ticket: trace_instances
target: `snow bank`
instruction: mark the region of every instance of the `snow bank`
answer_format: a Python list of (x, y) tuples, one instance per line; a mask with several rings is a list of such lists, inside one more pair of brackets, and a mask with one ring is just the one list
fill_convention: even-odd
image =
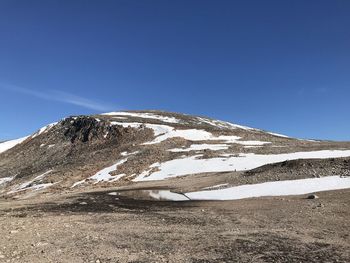
[(152, 113), (143, 113), (125, 112), (112, 112), (108, 113), (104, 113), (101, 115), (115, 116), (119, 118), (121, 116), (128, 116), (142, 118), (149, 119), (153, 119), (158, 120), (169, 123), (178, 123), (181, 121), (177, 119), (178, 118), (160, 115)]
[(96, 184), (103, 181), (114, 181), (119, 179), (125, 175), (126, 174), (119, 174), (114, 176), (110, 175), (110, 173), (116, 171), (118, 166), (126, 162), (127, 160), (127, 158), (120, 160), (116, 163), (99, 171), (94, 175), (88, 178), (74, 183), (71, 187), (72, 188), (84, 183), (87, 181), (91, 180), (95, 181), (95, 185)]
[(198, 129), (176, 129), (173, 127), (166, 125), (149, 124), (145, 123), (131, 122), (120, 122), (114, 121), (110, 123), (113, 125), (120, 125), (124, 127), (128, 127), (139, 128), (142, 126), (141, 125), (145, 127), (153, 130), (156, 137), (153, 141), (147, 142), (143, 145), (147, 145), (160, 143), (168, 139), (178, 137), (182, 138), (186, 140), (195, 141), (208, 141), (206, 140), (215, 141), (223, 141), (226, 143), (235, 143), (243, 145), (261, 145), (268, 144), (271, 142), (255, 141), (242, 141), (238, 140), (242, 137), (231, 135), (225, 135), (215, 136), (211, 133), (204, 130)]
[(210, 190), (186, 193), (186, 195), (192, 200), (233, 200), (247, 198), (269, 196), (301, 195), (316, 192), (334, 190), (345, 189), (350, 188), (350, 177), (328, 176), (329, 177), (305, 179), (268, 182), (259, 184), (243, 185), (229, 188), (214, 190)]
[(153, 198), (158, 200), (162, 200), (181, 201), (188, 201), (189, 199), (184, 196), (184, 195), (176, 193), (174, 193), (169, 190), (144, 190)]
[(3, 177), (5, 178), (0, 178), (0, 186), (4, 184), (13, 180), (15, 178), (13, 177)]
[(29, 137), (30, 136), (27, 136), (25, 137), (13, 140), (0, 143), (0, 153), (4, 152), (8, 150), (21, 143)]
[(329, 150), (322, 150), (324, 151), (300, 152), (281, 154), (262, 155), (250, 153), (246, 154), (240, 154), (238, 157), (236, 156), (220, 158), (198, 159), (202, 155), (198, 155), (169, 161), (156, 165), (160, 170), (151, 174), (143, 172), (133, 181), (139, 181), (162, 180), (167, 178), (191, 174), (209, 172), (239, 171), (248, 170), (267, 164), (285, 161), (287, 160), (304, 159), (314, 159), (321, 158), (319, 159), (331, 158), (346, 157), (350, 156), (350, 150), (343, 150), (345, 151), (337, 150), (333, 151)]
[(323, 191), (346, 189), (350, 188), (350, 177), (330, 176), (320, 178), (314, 178), (293, 180), (277, 181), (257, 184), (243, 185), (228, 188), (216, 189), (215, 188), (226, 186), (228, 184), (223, 184), (206, 188), (204, 188), (209, 190), (190, 192), (183, 194), (171, 192), (170, 190), (141, 190), (146, 193), (151, 197), (157, 200), (179, 201), (200, 200), (234, 200), (257, 197), (278, 196), (301, 195)]
[(40, 190), (48, 187), (54, 184), (55, 183), (48, 183), (40, 184), (39, 182), (47, 175), (53, 171), (51, 170), (50, 170), (38, 176), (33, 179), (21, 184), (18, 186), (13, 188), (9, 193), (9, 194), (18, 192), (31, 189), (32, 190)]
[(58, 123), (56, 122), (49, 124), (41, 128), (39, 131), (32, 135), (32, 138), (34, 138), (42, 134), (47, 132)]
[(97, 181), (94, 183), (97, 183), (103, 181), (108, 181), (120, 179), (121, 175), (111, 176), (110, 173), (116, 171), (118, 166), (126, 162), (127, 160), (127, 158), (121, 160), (109, 167), (105, 168), (98, 172), (94, 175), (89, 178), (91, 180)]
[(177, 148), (171, 149), (168, 151), (175, 152), (186, 152), (190, 151), (209, 150), (216, 151), (220, 150), (224, 150), (228, 149), (229, 146), (226, 144), (193, 144), (188, 148)]
[(215, 127), (220, 128), (236, 129), (238, 128), (246, 130), (255, 130), (255, 129), (248, 127), (240, 125), (235, 124), (228, 122), (218, 120), (214, 120), (206, 118), (201, 117), (197, 117), (197, 118), (200, 122), (208, 124)]
[(279, 137), (286, 138), (291, 138), (287, 136), (282, 134), (270, 132), (266, 132), (269, 134)]

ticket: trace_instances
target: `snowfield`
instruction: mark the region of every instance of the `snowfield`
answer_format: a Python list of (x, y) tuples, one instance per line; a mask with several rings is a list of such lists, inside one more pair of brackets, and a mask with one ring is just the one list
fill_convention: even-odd
[(158, 200), (162, 200), (181, 201), (188, 201), (189, 199), (190, 198), (186, 198), (185, 195), (174, 193), (168, 190), (144, 190), (153, 198)]
[(42, 134), (47, 132), (58, 123), (56, 122), (49, 124), (43, 127), (38, 131), (32, 135), (32, 138), (34, 138)]
[(33, 179), (19, 185), (13, 188), (9, 193), (14, 193), (26, 190), (41, 190), (53, 185), (55, 183), (40, 183), (45, 176), (52, 172), (52, 170), (50, 170), (38, 176)]
[(343, 150), (345, 151), (337, 150), (332, 151), (330, 150), (322, 150), (324, 151), (303, 152), (299, 152), (284, 154), (280, 154), (262, 155), (250, 153), (248, 154), (241, 154), (237, 157), (216, 158), (206, 159), (199, 159), (200, 155), (193, 156), (180, 159), (176, 159), (159, 164), (159, 163), (152, 165), (158, 168), (160, 170), (151, 174), (145, 172), (139, 175), (134, 181), (141, 181), (162, 180), (173, 177), (199, 173), (211, 172), (240, 171), (253, 169), (263, 165), (290, 160), (301, 159), (319, 159), (345, 157), (350, 157), (350, 150)]
[(228, 188), (216, 190), (210, 190), (187, 193), (185, 194), (192, 200), (233, 200), (256, 197), (271, 196), (301, 195), (316, 192), (334, 190), (345, 189), (350, 188), (350, 177), (328, 176), (329, 177), (293, 180), (279, 181), (262, 183), (258, 184), (244, 185)]
[(73, 188), (90, 180), (95, 181), (94, 183), (96, 184), (103, 181), (114, 181), (119, 179), (125, 175), (126, 174), (121, 174), (113, 176), (109, 173), (116, 171), (118, 166), (126, 162), (127, 160), (127, 158), (125, 158), (110, 166), (103, 169), (99, 171), (94, 175), (88, 178), (77, 182), (72, 185), (72, 189)]
[(224, 150), (228, 149), (229, 145), (225, 144), (192, 144), (190, 147), (186, 148), (178, 148), (170, 149), (167, 151), (174, 152), (185, 152), (192, 151), (209, 150), (217, 151), (220, 150)]
[[(346, 189), (350, 188), (350, 177), (328, 176), (329, 177), (292, 180), (290, 180), (269, 182), (257, 184), (243, 185), (221, 189), (213, 190), (208, 190), (186, 193), (184, 194), (171, 192), (170, 190), (146, 190), (150, 197), (159, 200), (179, 201), (198, 200), (235, 200), (258, 197), (279, 196), (301, 195), (324, 191)], [(218, 186), (226, 186), (224, 184)]]
[(28, 138), (34, 138), (38, 136), (43, 133), (47, 132), (48, 131), (58, 123), (56, 122), (47, 125), (43, 127), (38, 131), (32, 135), (17, 139), (0, 143), (0, 153), (4, 152), (12, 148), (26, 140)]
[(143, 113), (125, 112), (111, 112), (107, 113), (104, 113), (100, 115), (114, 116), (118, 118), (125, 116), (128, 117), (128, 116), (133, 117), (135, 117), (147, 119), (153, 119), (158, 120), (169, 123), (178, 123), (181, 121), (173, 117), (169, 117), (151, 113)]
[(30, 137), (28, 136), (25, 137), (13, 140), (0, 143), (0, 153), (4, 152), (12, 148), (26, 140), (26, 139)]
[(245, 126), (240, 125), (231, 123), (229, 122), (217, 120), (214, 120), (206, 118), (201, 117), (197, 117), (197, 118), (199, 121), (200, 122), (205, 123), (218, 128), (235, 129), (240, 128), (238, 129), (251, 130), (256, 130), (256, 129)]
[(0, 178), (0, 186), (13, 180), (15, 178), (13, 177), (3, 177), (5, 178)]
[(121, 160), (109, 167), (105, 168), (98, 172), (94, 175), (89, 178), (91, 180), (97, 181), (94, 183), (97, 183), (101, 181), (107, 181), (116, 180), (123, 176), (124, 175), (120, 175), (112, 176), (110, 174), (111, 172), (116, 171), (118, 166), (126, 162), (127, 160), (127, 158)]
[(153, 130), (155, 136), (155, 139), (149, 142), (144, 143), (144, 145), (147, 145), (160, 143), (168, 139), (179, 137), (191, 141), (222, 141), (226, 143), (234, 143), (244, 145), (261, 145), (270, 144), (270, 142), (256, 141), (240, 141), (241, 137), (232, 135), (225, 135), (215, 136), (210, 132), (204, 130), (196, 129), (176, 129), (173, 127), (166, 125), (150, 124), (146, 123), (130, 122), (120, 122), (114, 121), (110, 123), (113, 125), (119, 125), (125, 127), (139, 128), (142, 126)]

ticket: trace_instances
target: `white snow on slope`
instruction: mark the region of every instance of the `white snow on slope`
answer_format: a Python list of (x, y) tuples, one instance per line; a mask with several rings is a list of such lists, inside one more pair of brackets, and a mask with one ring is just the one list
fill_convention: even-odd
[[(39, 184), (37, 183), (39, 182), (47, 175), (53, 171), (51, 170), (50, 170), (38, 176), (33, 179), (21, 184), (20, 185), (13, 188), (9, 193), (13, 193), (30, 189), (34, 190), (38, 190), (46, 188), (52, 185), (53, 185), (53, 183)], [(31, 184), (36, 183), (33, 185)]]
[(224, 121), (208, 119), (208, 118), (201, 117), (197, 117), (197, 118), (200, 122), (208, 124), (215, 127), (220, 128), (236, 129), (238, 128), (246, 130), (256, 130), (256, 129), (245, 126), (239, 125)]
[(271, 142), (253, 141), (239, 141), (240, 137), (239, 136), (227, 135), (214, 136), (213, 134), (204, 130), (196, 129), (176, 129), (173, 127), (165, 125), (149, 124), (145, 123), (129, 122), (117, 122), (115, 121), (110, 123), (113, 125), (120, 125), (124, 127), (128, 127), (139, 128), (142, 126), (153, 130), (156, 137), (153, 141), (147, 142), (143, 145), (155, 144), (160, 143), (168, 139), (178, 137), (183, 138), (187, 140), (194, 141), (200, 141), (207, 140), (218, 141), (216, 140), (223, 141), (226, 143), (235, 143), (243, 145), (261, 145), (268, 144)]
[(22, 191), (27, 190), (31, 190), (36, 191), (45, 189), (57, 183), (57, 182), (55, 183), (46, 183), (36, 184), (32, 186), (22, 189), (9, 192), (9, 193), (13, 193)]
[(13, 180), (15, 178), (13, 177), (3, 177), (5, 178), (0, 178), (0, 186), (4, 184)]
[(125, 151), (125, 152), (120, 153), (121, 156), (129, 156), (134, 155), (140, 152), (138, 151), (131, 152), (129, 153)]
[(272, 142), (256, 141), (236, 141), (232, 143), (235, 143), (248, 146), (261, 146), (266, 144), (270, 144)]
[[(152, 113), (143, 113), (123, 112), (111, 112), (107, 113), (103, 113), (102, 115), (114, 116), (116, 118), (122, 119), (128, 116), (149, 119), (155, 119), (170, 123), (178, 123), (182, 122), (178, 119), (174, 117), (169, 117)], [(262, 131), (258, 129), (245, 126), (231, 123), (226, 121), (216, 120), (203, 117), (195, 117), (199, 122), (208, 124), (214, 127), (222, 129), (224, 128), (229, 129), (240, 129), (249, 130)], [(290, 138), (290, 137), (282, 134), (271, 132), (264, 131), (265, 132), (272, 135), (283, 138)]]
[(237, 186), (229, 188), (186, 193), (186, 195), (192, 200), (232, 200), (256, 197), (271, 196), (301, 195), (316, 192), (334, 190), (345, 189), (350, 188), (350, 177), (330, 176), (320, 178), (315, 178), (292, 180), (269, 182), (257, 184), (245, 185)]
[(175, 130), (174, 128), (170, 127), (171, 129), (166, 133), (157, 137), (152, 141), (145, 144), (154, 144), (159, 143), (166, 140), (170, 138), (180, 137), (185, 139), (188, 140), (194, 141), (209, 140), (212, 136), (212, 134), (206, 131), (202, 130), (193, 129), (179, 130)]
[(111, 172), (116, 171), (118, 166), (126, 162), (127, 160), (127, 158), (121, 160), (109, 167), (105, 168), (98, 172), (94, 175), (89, 178), (90, 180), (94, 180), (97, 183), (101, 181), (110, 181), (115, 179), (119, 179), (120, 175), (112, 176), (110, 174)]
[(119, 116), (128, 116), (141, 118), (150, 119), (160, 120), (161, 121), (171, 123), (178, 123), (181, 121), (177, 119), (178, 118), (160, 115), (152, 113), (143, 113), (125, 112), (112, 112), (108, 113), (104, 113), (100, 115), (115, 116), (119, 118)]
[(42, 133), (46, 133), (47, 132), (58, 123), (56, 122), (49, 124), (43, 127), (31, 137), (34, 138), (42, 134)]
[(282, 134), (270, 132), (266, 132), (269, 134), (279, 137), (286, 138), (291, 138), (287, 136)]
[(176, 193), (174, 193), (169, 190), (144, 190), (153, 198), (158, 200), (162, 200), (181, 201), (188, 201), (189, 199), (184, 196), (184, 195)]
[(30, 136), (27, 136), (25, 137), (13, 140), (0, 143), (0, 153), (4, 152), (12, 148), (18, 144), (22, 143), (25, 140)]
[(155, 136), (157, 136), (163, 134), (164, 134), (170, 131), (175, 128), (165, 125), (161, 125), (144, 123), (132, 122), (118, 122), (114, 121), (110, 123), (113, 125), (119, 125), (125, 127), (139, 128), (142, 126), (153, 130)]
[(116, 171), (118, 166), (126, 162), (127, 160), (127, 158), (124, 159), (120, 160), (116, 163), (99, 171), (94, 175), (88, 178), (77, 182), (72, 185), (72, 188), (81, 184), (82, 184), (87, 181), (91, 180), (95, 181), (95, 185), (96, 184), (102, 181), (114, 181), (119, 179), (126, 174), (119, 174), (114, 176), (110, 175), (110, 173)]
[(304, 152), (299, 152), (284, 154), (280, 154), (262, 155), (250, 153), (246, 154), (241, 154), (237, 157), (202, 159), (198, 159), (201, 155), (192, 156), (180, 159), (171, 160), (157, 165), (160, 170), (151, 174), (147, 173), (143, 173), (134, 179), (134, 181), (140, 181), (161, 180), (173, 177), (191, 174), (209, 172), (239, 171), (252, 169), (264, 165), (288, 160), (303, 159), (314, 159), (321, 158), (319, 159), (329, 158), (346, 157), (350, 156), (350, 150), (339, 150), (333, 151), (327, 150), (322, 151)]
[(186, 148), (179, 148), (169, 149), (170, 152), (186, 152), (191, 151), (208, 150), (216, 151), (220, 150), (224, 150), (228, 149), (229, 146), (226, 144), (192, 144), (190, 147)]
[[(215, 127), (222, 128), (228, 128), (235, 129), (239, 128), (241, 129), (248, 130), (263, 131), (258, 129), (257, 129), (235, 124), (229, 122), (217, 120), (213, 120), (201, 117), (197, 117), (197, 119), (201, 122), (203, 122), (211, 125)], [(287, 136), (282, 134), (270, 132), (265, 132), (267, 133), (278, 137), (287, 138), (291, 138)]]

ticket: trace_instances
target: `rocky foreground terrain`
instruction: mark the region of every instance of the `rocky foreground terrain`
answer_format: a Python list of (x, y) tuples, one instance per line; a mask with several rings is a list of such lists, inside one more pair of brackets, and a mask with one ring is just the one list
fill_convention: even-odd
[(0, 143), (0, 262), (350, 262), (349, 212), (350, 186), (350, 142), (339, 142), (295, 139), (282, 135), (202, 117), (156, 111), (133, 111), (108, 113), (92, 116), (73, 116), (43, 127), (35, 133), (24, 138)]

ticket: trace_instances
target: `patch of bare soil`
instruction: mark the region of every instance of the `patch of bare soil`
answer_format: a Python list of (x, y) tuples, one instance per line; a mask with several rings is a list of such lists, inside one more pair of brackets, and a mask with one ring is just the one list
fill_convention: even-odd
[(119, 195), (109, 195), (106, 191), (55, 196), (42, 196), (36, 200), (8, 201), (0, 201), (0, 262), (186, 262), (350, 262), (350, 190), (318, 193), (319, 199), (309, 200), (304, 196), (292, 197), (251, 199), (235, 201), (215, 202), (160, 202), (136, 200), (129, 196)]

